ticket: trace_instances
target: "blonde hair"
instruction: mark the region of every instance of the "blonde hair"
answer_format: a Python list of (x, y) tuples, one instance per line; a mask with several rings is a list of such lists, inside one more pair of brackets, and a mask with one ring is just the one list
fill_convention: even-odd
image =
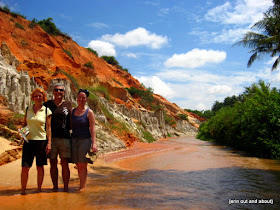
[(40, 92), (43, 96), (43, 102), (46, 102), (47, 100), (47, 95), (45, 91), (41, 88), (37, 88), (34, 90), (33, 91), (31, 94), (31, 100), (34, 101), (34, 96), (35, 92)]

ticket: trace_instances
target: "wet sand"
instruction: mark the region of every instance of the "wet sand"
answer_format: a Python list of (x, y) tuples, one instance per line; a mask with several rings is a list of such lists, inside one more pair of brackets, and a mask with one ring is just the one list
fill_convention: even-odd
[[(150, 144), (146, 143), (136, 142), (133, 147), (120, 151), (108, 153), (104, 155), (100, 155), (94, 164), (88, 164), (88, 173), (97, 175), (95, 176), (100, 176), (109, 175), (111, 171), (101, 170), (97, 170), (95, 169), (105, 167), (109, 168), (113, 168), (117, 170), (122, 168), (117, 164), (117, 160), (118, 161), (134, 157), (138, 157), (146, 154), (150, 154), (156, 152), (164, 151), (172, 149), (168, 146), (156, 143)], [(0, 195), (5, 195), (5, 193), (11, 194), (15, 191), (14, 195), (20, 193), (20, 189), (21, 159), (16, 160), (16, 161), (0, 166)], [(37, 176), (36, 165), (35, 160), (29, 172), (29, 176), (27, 188), (27, 193), (30, 192), (34, 193), (36, 191), (37, 183)], [(45, 168), (45, 176), (44, 181), (42, 186), (43, 190), (48, 192), (51, 187), (52, 189), (52, 184), (50, 176), (49, 164), (43, 168)], [(70, 184), (75, 190), (78, 180), (78, 175), (77, 170), (74, 164), (69, 164), (71, 175), (70, 180)], [(58, 168), (59, 170), (59, 183), (61, 190), (63, 187), (63, 183), (61, 177), (61, 168), (59, 164)], [(166, 139), (162, 139), (158, 141), (166, 141)]]

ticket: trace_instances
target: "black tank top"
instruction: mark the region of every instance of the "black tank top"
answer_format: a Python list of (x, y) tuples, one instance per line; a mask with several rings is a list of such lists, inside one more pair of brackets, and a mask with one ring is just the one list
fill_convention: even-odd
[(87, 116), (89, 109), (89, 107), (82, 116), (75, 116), (76, 107), (72, 112), (72, 131), (73, 129), (72, 137), (77, 138), (83, 139), (84, 138), (90, 138), (91, 136), (89, 128), (89, 120)]

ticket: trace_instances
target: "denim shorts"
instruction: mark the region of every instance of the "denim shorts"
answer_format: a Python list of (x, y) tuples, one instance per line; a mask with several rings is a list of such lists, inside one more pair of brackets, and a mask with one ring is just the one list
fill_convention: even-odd
[(92, 142), (91, 138), (83, 139), (72, 138), (72, 159), (73, 163), (84, 163), (88, 162), (88, 158), (86, 158), (86, 155), (90, 150)]
[(53, 137), (52, 140), (51, 151), (48, 155), (49, 158), (52, 159), (56, 159), (59, 153), (59, 157), (62, 158), (71, 158), (71, 143), (70, 139), (63, 138), (59, 138)]
[(29, 143), (24, 142), (22, 156), (22, 167), (31, 167), (33, 163), (35, 156), (36, 158), (36, 165), (39, 166), (47, 165), (47, 157), (45, 149), (46, 149), (47, 141), (48, 140), (29, 140)]

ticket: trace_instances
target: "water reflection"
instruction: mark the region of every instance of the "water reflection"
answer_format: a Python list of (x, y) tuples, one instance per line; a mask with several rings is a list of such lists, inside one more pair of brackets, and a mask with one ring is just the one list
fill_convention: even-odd
[[(72, 183), (70, 193), (53, 193), (47, 188), (40, 194), (30, 194), (26, 196), (13, 196), (19, 189), (0, 190), (0, 201), (1, 209), (35, 209), (42, 208), (54, 209), (60, 206), (72, 209), (280, 209), (280, 162), (243, 156), (230, 148), (218, 146), (210, 142), (205, 142), (191, 138), (180, 138), (157, 142), (152, 145), (137, 147), (128, 151), (123, 151), (113, 155), (104, 156), (104, 160), (112, 160), (120, 167), (116, 167), (110, 163), (97, 166), (93, 165), (95, 173), (90, 173), (87, 190), (81, 193), (77, 193), (78, 183)], [(269, 201), (273, 199), (273, 204), (260, 204), (261, 201)]]
[(85, 196), (89, 204), (94, 206), (105, 204), (111, 206), (117, 206), (137, 208), (160, 209), (172, 209), (176, 206), (176, 209), (194, 208), (205, 209), (220, 209), (231, 208), (228, 204), (229, 199), (274, 199), (274, 205), (264, 206), (257, 205), (245, 206), (242, 204), (234, 204), (233, 209), (247, 207), (245, 208), (267, 209), (272, 207), (276, 208), (279, 203), (279, 180), (272, 176), (269, 176), (267, 171), (256, 169), (245, 169), (238, 167), (222, 168), (187, 172), (175, 170), (148, 170), (128, 173), (123, 175), (115, 176), (110, 179), (95, 181), (91, 182), (91, 186), (93, 185), (102, 190), (97, 193), (88, 192)]

